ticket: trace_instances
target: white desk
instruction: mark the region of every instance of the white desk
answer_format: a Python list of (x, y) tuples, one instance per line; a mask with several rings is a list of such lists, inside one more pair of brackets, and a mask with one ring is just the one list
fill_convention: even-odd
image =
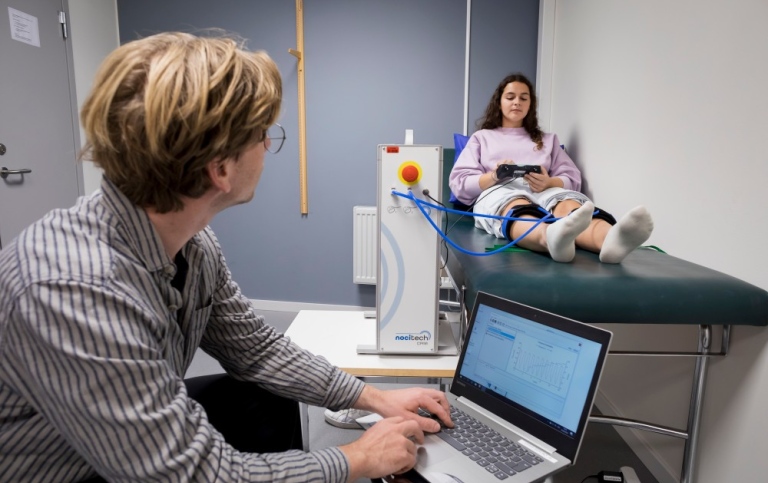
[(301, 310), (285, 333), (299, 346), (317, 355), (325, 357), (328, 361), (349, 373), (364, 379), (372, 377), (452, 378), (458, 361), (458, 356), (357, 354), (358, 344), (376, 344), (376, 319), (366, 319), (361, 311), (339, 311)]
[[(284, 334), (301, 347), (317, 355), (325, 357), (329, 362), (347, 372), (367, 382), (423, 383), (440, 385), (443, 391), (446, 387), (446, 380), (453, 377), (459, 356), (357, 354), (358, 344), (376, 344), (376, 319), (366, 319), (361, 311), (339, 311), (301, 310)], [(305, 452), (309, 450), (308, 409), (305, 404), (301, 404), (302, 432)]]

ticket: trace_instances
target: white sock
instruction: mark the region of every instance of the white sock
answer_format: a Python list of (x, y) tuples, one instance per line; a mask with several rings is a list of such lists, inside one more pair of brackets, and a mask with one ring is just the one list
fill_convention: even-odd
[(599, 256), (600, 261), (604, 263), (619, 263), (632, 251), (648, 240), (653, 230), (653, 221), (649, 212), (644, 206), (639, 206), (626, 213), (609, 231), (605, 239), (601, 250)]
[(546, 236), (548, 250), (552, 259), (558, 262), (571, 262), (575, 255), (575, 239), (590, 225), (594, 206), (592, 202), (586, 202), (581, 207), (547, 227)]

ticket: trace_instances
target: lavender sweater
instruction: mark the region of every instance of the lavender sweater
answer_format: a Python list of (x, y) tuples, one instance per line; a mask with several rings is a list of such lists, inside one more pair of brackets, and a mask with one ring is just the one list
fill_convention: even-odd
[(542, 165), (552, 178), (556, 176), (562, 179), (565, 189), (576, 191), (581, 190), (581, 173), (572, 160), (562, 148), (556, 135), (551, 133), (544, 133), (542, 137), (543, 149), (535, 150), (536, 145), (522, 126), (521, 128), (500, 128), (479, 130), (471, 136), (452, 169), (449, 179), (449, 186), (456, 197), (464, 204), (471, 205), (481, 193), (479, 179), (482, 174), (495, 169), (497, 164), (501, 161), (513, 162), (519, 165)]

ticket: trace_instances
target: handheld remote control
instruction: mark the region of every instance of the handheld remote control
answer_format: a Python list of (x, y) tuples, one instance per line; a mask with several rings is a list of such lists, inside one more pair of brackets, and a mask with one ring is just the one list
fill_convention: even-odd
[(522, 177), (529, 173), (542, 173), (541, 166), (537, 165), (525, 165), (503, 164), (497, 168), (496, 173), (499, 180), (507, 178), (515, 179), (516, 178)]

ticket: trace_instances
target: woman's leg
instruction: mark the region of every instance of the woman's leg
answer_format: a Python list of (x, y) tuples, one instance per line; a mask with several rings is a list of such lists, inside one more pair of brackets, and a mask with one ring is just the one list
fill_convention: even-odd
[(638, 206), (627, 213), (613, 226), (604, 238), (600, 251), (600, 261), (606, 263), (620, 263), (628, 254), (648, 240), (653, 230), (653, 222), (650, 214), (644, 206)]
[[(546, 242), (546, 223), (540, 223), (535, 228), (517, 243), (518, 246), (534, 251), (548, 253)], [(523, 215), (518, 218), (523, 218), (533, 220), (531, 221), (513, 221), (510, 230), (510, 236), (513, 241), (521, 236), (533, 226), (539, 219), (533, 216), (527, 215)], [(527, 205), (532, 203), (524, 198), (519, 198), (511, 201), (504, 207), (502, 213), (509, 217), (509, 211), (516, 206)]]
[[(649, 238), (653, 229), (653, 222), (650, 214), (644, 206), (638, 206), (629, 212), (614, 225), (602, 219), (592, 219), (588, 227), (576, 238), (575, 243), (579, 248), (600, 254), (600, 260), (605, 263), (620, 263), (625, 257)], [(556, 205), (553, 210), (553, 214), (558, 218), (566, 216), (580, 205), (576, 200), (564, 200)]]
[[(586, 203), (582, 207), (578, 202), (572, 201), (573, 205), (558, 221), (550, 225), (542, 223), (537, 226), (526, 236), (518, 242), (519, 246), (535, 251), (548, 252), (553, 260), (560, 262), (570, 262), (575, 255), (575, 239), (589, 226), (594, 205), (590, 202)], [(512, 239), (516, 239), (531, 228), (530, 221), (514, 221), (511, 226), (510, 233)], [(528, 199), (516, 199), (507, 204), (504, 209), (504, 214), (517, 205), (529, 204)], [(536, 221), (536, 217), (523, 215), (519, 218), (530, 218)]]
[[(592, 219), (588, 227), (576, 237), (575, 243), (577, 247), (586, 250), (596, 253), (600, 252), (607, 234), (612, 227), (607, 221), (600, 219)], [(565, 217), (574, 210), (580, 207), (582, 204), (574, 200), (564, 200), (556, 205), (553, 210), (553, 214), (559, 218)]]

